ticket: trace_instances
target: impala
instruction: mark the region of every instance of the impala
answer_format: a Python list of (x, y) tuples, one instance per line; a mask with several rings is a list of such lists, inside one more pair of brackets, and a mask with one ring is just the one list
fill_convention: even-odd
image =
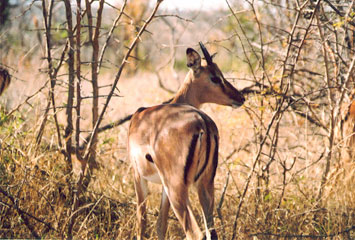
[(9, 86), (11, 79), (10, 75), (6, 69), (0, 66), (0, 97), (1, 95), (8, 86)]
[(206, 48), (200, 42), (200, 46), (207, 63), (201, 66), (201, 58), (197, 51), (191, 48), (186, 49), (187, 65), (190, 70), (177, 94), (169, 104), (164, 104), (146, 108), (140, 108), (132, 117), (129, 128), (128, 139), (128, 154), (134, 170), (134, 179), (137, 202), (137, 239), (143, 239), (146, 218), (145, 214), (146, 210), (145, 201), (148, 193), (147, 181), (163, 184), (160, 209), (156, 227), (158, 239), (164, 239), (167, 228), (168, 211), (171, 206), (186, 235), (186, 239), (202, 239), (203, 235), (193, 214), (189, 201), (188, 193), (191, 186), (195, 186), (198, 194), (199, 201), (202, 207), (204, 220), (207, 227), (206, 232), (207, 238), (218, 239), (214, 226), (213, 214), (214, 202), (214, 179), (218, 162), (218, 147), (219, 139), (218, 130), (213, 120), (199, 109), (203, 103), (213, 103), (235, 107), (239, 107), (244, 103), (245, 99), (242, 94), (227, 81), (218, 67), (213, 61)]

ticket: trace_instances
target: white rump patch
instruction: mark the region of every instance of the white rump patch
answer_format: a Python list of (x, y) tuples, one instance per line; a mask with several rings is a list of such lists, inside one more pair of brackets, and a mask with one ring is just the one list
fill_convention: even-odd
[(145, 179), (149, 181), (154, 183), (161, 184), (161, 180), (159, 175), (157, 171), (155, 174), (148, 176), (143, 176)]
[[(131, 161), (137, 166), (137, 169), (139, 173), (142, 177), (148, 181), (159, 184), (161, 184), (161, 180), (156, 168), (155, 164), (150, 162), (147, 158), (146, 160), (145, 154), (150, 151), (146, 148), (148, 147), (143, 147), (132, 142), (130, 144), (130, 153), (129, 151)], [(147, 175), (147, 171), (149, 169), (143, 169), (146, 167), (142, 167), (145, 165), (149, 165), (148, 168), (152, 168), (148, 172), (154, 172), (153, 174), (149, 175)], [(145, 161), (143, 165), (140, 165), (141, 161)], [(154, 170), (154, 171), (151, 170), (155, 169)]]

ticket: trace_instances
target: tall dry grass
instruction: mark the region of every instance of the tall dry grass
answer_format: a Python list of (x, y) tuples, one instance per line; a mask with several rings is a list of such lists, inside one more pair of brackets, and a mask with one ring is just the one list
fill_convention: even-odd
[[(277, 156), (268, 169), (263, 168), (264, 162), (257, 164), (244, 199), (237, 225), (237, 239), (355, 239), (355, 199), (354, 176), (340, 171), (333, 171), (326, 184), (322, 198), (318, 200), (318, 190), (324, 167), (324, 161), (320, 161), (324, 153), (325, 137), (323, 132), (295, 114), (289, 113), (281, 121)], [(37, 91), (45, 82), (45, 78), (31, 69), (25, 69), (20, 73), (13, 74), (17, 77), (1, 99), (0, 150), (0, 238), (32, 238), (37, 235), (42, 238), (65, 238), (71, 205), (68, 201), (69, 188), (64, 173), (65, 164), (63, 155), (56, 149), (54, 124), (52, 118), (47, 126), (41, 146), (36, 146), (35, 141), (37, 130), (46, 100), (46, 93), (39, 93), (10, 116), (5, 114), (23, 102), (27, 96)], [(87, 192), (78, 199), (82, 204), (77, 213), (78, 217), (74, 226), (74, 236), (78, 239), (133, 239), (135, 235), (135, 215), (136, 203), (130, 163), (126, 161), (126, 141), (128, 124), (126, 123), (111, 130), (101, 133), (97, 156), (100, 166), (95, 171)], [(271, 99), (270, 105), (260, 109), (258, 95), (249, 94), (244, 107), (236, 110), (226, 107), (206, 104), (202, 109), (215, 120), (220, 132), (220, 141), (219, 163), (215, 184), (215, 219), (217, 231), (221, 239), (230, 239), (233, 233), (238, 205), (253, 164), (259, 140), (255, 139), (256, 123), (250, 111), (263, 111), (263, 121), (267, 122), (272, 116)], [(156, 76), (150, 73), (143, 72), (131, 77), (123, 77), (119, 84), (120, 96), (113, 100), (105, 118), (106, 124), (134, 112), (138, 107), (159, 104), (173, 96), (159, 88)], [(147, 201), (148, 207), (148, 239), (156, 239), (155, 226), (160, 200), (160, 186), (151, 184), (151, 193)], [(185, 235), (171, 210), (169, 220), (168, 239), (182, 239)], [(82, 109), (83, 113), (83, 125), (90, 129), (89, 106), (84, 104)], [(201, 209), (194, 203), (198, 202), (196, 194), (191, 200), (202, 229)], [(113, 74), (108, 72), (100, 76), (100, 84), (104, 85), (112, 80)], [(56, 94), (58, 106), (65, 105), (65, 94)], [(62, 125), (65, 121), (64, 109), (59, 108), (59, 120)], [(247, 82), (238, 81), (233, 83), (239, 88), (246, 87)], [(170, 88), (177, 89), (179, 83), (166, 81)], [(90, 88), (84, 84), (83, 95), (89, 95)], [(78, 174), (79, 163), (74, 160), (74, 172)], [(164, 79), (170, 79), (169, 73), (165, 73)], [(185, 73), (179, 73), (181, 82)], [(106, 89), (102, 89), (100, 93), (105, 94)], [(225, 75), (235, 77), (232, 73)], [(349, 168), (355, 168), (353, 163)]]

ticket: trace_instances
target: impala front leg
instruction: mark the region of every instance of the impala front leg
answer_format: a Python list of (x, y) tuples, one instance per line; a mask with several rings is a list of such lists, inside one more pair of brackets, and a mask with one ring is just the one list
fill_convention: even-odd
[(214, 228), (213, 210), (214, 208), (214, 188), (213, 183), (208, 182), (210, 183), (207, 184), (201, 183), (198, 188), (198, 195), (200, 203), (203, 209), (204, 217), (207, 224), (208, 231), (210, 231), (210, 236), (212, 240), (214, 240), (218, 239), (217, 233), (216, 232)]

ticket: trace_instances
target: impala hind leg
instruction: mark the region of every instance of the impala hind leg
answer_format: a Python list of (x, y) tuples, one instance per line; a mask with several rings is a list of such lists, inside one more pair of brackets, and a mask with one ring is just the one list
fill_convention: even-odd
[(217, 233), (216, 232), (214, 228), (213, 210), (214, 208), (214, 186), (213, 181), (209, 181), (209, 180), (206, 181), (205, 182), (203, 178), (197, 189), (198, 189), (198, 195), (200, 203), (202, 207), (204, 216), (207, 226), (209, 233), (210, 231), (210, 236), (212, 240), (214, 240), (218, 239)]
[(200, 229), (194, 216), (191, 208), (189, 204), (188, 195), (188, 188), (184, 186), (184, 187), (180, 189), (176, 188), (170, 188), (173, 190), (168, 190), (168, 195), (170, 203), (175, 214), (183, 228), (186, 235), (186, 240), (197, 240), (202, 239), (203, 235)]
[(146, 198), (148, 194), (147, 181), (141, 177), (138, 173), (135, 173), (135, 187), (137, 202), (137, 239), (139, 240), (143, 239), (145, 230), (146, 220)]
[(208, 161), (212, 161), (212, 166), (211, 166), (213, 170), (211, 174), (207, 174), (202, 177), (197, 184), (197, 188), (199, 200), (203, 210), (204, 215), (204, 219), (207, 226), (207, 230), (210, 234), (210, 238), (214, 240), (218, 238), (217, 234), (214, 228), (213, 209), (214, 211), (214, 180), (218, 163), (218, 151), (219, 147), (218, 136), (214, 136), (214, 149), (213, 154)]
[(156, 227), (157, 231), (158, 239), (161, 240), (165, 239), (166, 232), (168, 224), (168, 218), (170, 206), (170, 203), (167, 195), (164, 189), (164, 187), (162, 187), (162, 192), (160, 209)]

